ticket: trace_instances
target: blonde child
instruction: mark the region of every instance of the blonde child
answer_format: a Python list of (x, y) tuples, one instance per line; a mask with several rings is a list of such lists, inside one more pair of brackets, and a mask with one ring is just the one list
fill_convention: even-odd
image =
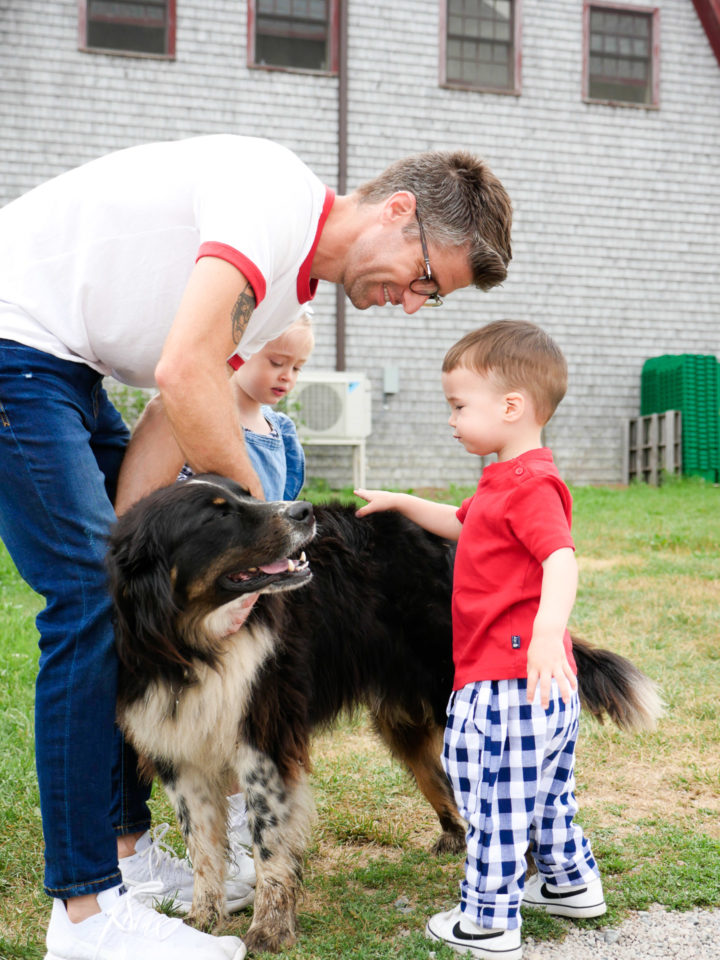
[[(459, 905), (428, 920), (426, 934), (461, 953), (500, 960), (518, 960), (522, 956), (520, 903), (554, 914), (579, 918), (598, 916), (606, 911), (601, 881), (588, 841), (574, 819), (574, 749), (578, 731), (579, 703), (568, 621), (576, 593), (577, 569), (570, 530), (571, 497), (541, 439), (542, 429), (566, 392), (567, 362), (550, 337), (532, 323), (500, 321), (470, 333), (449, 350), (443, 363), (442, 380), (455, 438), (473, 455), (497, 454), (497, 462), (486, 466), (475, 494), (458, 508), (399, 493), (359, 489), (355, 492), (368, 502), (357, 515), (394, 508), (433, 533), (458, 541), (452, 599), (455, 677), (446, 726), (443, 760), (460, 812), (467, 822), (467, 855)], [(525, 855), (530, 845), (539, 872), (525, 885)]]

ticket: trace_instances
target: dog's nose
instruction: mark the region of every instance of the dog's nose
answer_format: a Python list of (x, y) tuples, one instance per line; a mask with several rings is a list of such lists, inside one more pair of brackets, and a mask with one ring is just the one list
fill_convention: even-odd
[(314, 517), (312, 504), (306, 501), (294, 501), (288, 508), (288, 516), (297, 522), (309, 524), (312, 522)]

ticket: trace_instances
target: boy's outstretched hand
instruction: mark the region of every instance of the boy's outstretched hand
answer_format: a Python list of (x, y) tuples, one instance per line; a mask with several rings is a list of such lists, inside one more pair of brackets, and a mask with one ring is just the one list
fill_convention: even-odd
[(356, 511), (358, 518), (377, 512), (392, 510), (399, 512), (407, 518), (425, 529), (439, 536), (454, 540), (458, 539), (462, 527), (456, 516), (457, 507), (447, 504), (438, 503), (405, 493), (379, 490), (360, 489), (354, 490), (355, 495), (367, 501), (367, 504)]
[(356, 511), (356, 516), (361, 517), (379, 511), (397, 509), (397, 494), (388, 491), (378, 490), (354, 489), (354, 494), (362, 499), (366, 500), (367, 504)]

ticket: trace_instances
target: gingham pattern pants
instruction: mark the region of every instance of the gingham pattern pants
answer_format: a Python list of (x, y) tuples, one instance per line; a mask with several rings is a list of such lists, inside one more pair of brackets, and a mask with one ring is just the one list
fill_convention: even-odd
[(577, 737), (580, 707), (577, 691), (565, 706), (553, 681), (549, 706), (546, 711), (539, 703), (539, 692), (533, 704), (526, 703), (526, 679), (475, 682), (451, 694), (444, 740), (443, 764), (452, 785), (458, 809), (468, 823), (465, 877), (461, 884), (461, 908), (468, 918), (483, 927), (513, 929), (521, 925), (519, 910), (526, 867), (525, 855), (531, 840), (539, 873), (557, 885), (585, 884), (599, 875), (588, 841), (573, 820), (578, 808), (574, 796), (574, 750)]

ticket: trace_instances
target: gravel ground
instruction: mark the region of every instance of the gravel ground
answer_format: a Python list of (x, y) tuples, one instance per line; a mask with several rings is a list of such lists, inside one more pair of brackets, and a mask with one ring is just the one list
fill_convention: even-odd
[(635, 912), (616, 927), (607, 927), (591, 930), (578, 928), (568, 921), (568, 934), (561, 943), (536, 942), (529, 938), (523, 940), (523, 960), (671, 960), (720, 960), (720, 910), (696, 909), (686, 913), (671, 912), (658, 905), (654, 905), (646, 911)]

